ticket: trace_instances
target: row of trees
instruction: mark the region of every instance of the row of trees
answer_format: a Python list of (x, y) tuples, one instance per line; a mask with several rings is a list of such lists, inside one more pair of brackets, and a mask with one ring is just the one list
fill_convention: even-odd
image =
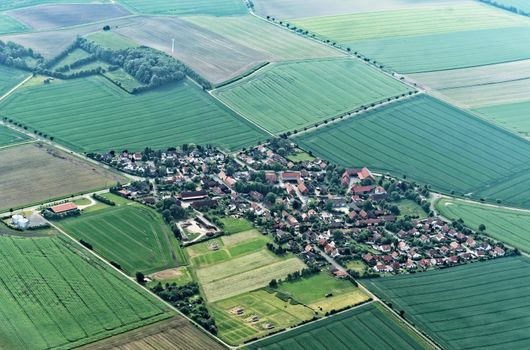
[(26, 48), (20, 45), (13, 42), (8, 42), (6, 43), (0, 40), (0, 64), (9, 66), (25, 70), (33, 70), (33, 67), (29, 65), (26, 60), (31, 59), (36, 60), (37, 65), (44, 63), (44, 59), (41, 55), (36, 53), (30, 48)]

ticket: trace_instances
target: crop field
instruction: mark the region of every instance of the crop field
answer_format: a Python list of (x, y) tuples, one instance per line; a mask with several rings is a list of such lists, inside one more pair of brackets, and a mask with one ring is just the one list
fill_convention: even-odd
[[(270, 293), (264, 290), (257, 290), (217, 302), (210, 306), (212, 313), (216, 320), (216, 324), (219, 330), (219, 336), (227, 342), (234, 345), (238, 345), (244, 342), (257, 337), (262, 337), (272, 332), (295, 326), (305, 321), (311, 320), (314, 316), (313, 311), (309, 308), (300, 304), (292, 304), (275, 296), (275, 293)], [(234, 310), (241, 307), (244, 311), (243, 315), (237, 315)], [(274, 329), (267, 329), (263, 326), (268, 323), (274, 324)], [(253, 322), (248, 319), (253, 316), (258, 316), (259, 321)]]
[(530, 4), (525, 0), (497, 0), (495, 2), (504, 6), (509, 7), (514, 7), (519, 10), (528, 13), (530, 13)]
[[(498, 196), (493, 197), (493, 186), (503, 186), (509, 183), (528, 188), (528, 163), (530, 159), (530, 143), (522, 139), (470, 115), (463, 111), (424, 95), (395, 104), (388, 105), (364, 115), (331, 125), (299, 137), (295, 140), (304, 148), (313, 151), (315, 155), (345, 166), (364, 165), (382, 172), (387, 172), (431, 185), (435, 188), (447, 192), (456, 191), (458, 195), (471, 193), (472, 197), (482, 195), (491, 200), (501, 199), (505, 202), (526, 206), (528, 202), (520, 188), (497, 189)], [(522, 197), (514, 196), (519, 190)]]
[(444, 7), (421, 8), (371, 12), (333, 16), (315, 17), (293, 20), (292, 24), (316, 34), (320, 37), (336, 41), (340, 43), (350, 43), (360, 40), (364, 40), (406, 36), (413, 36), (481, 29), (522, 26), (530, 24), (530, 18), (514, 15), (477, 2)]
[(30, 27), (37, 30), (52, 29), (72, 26), (126, 16), (130, 14), (129, 12), (119, 5), (111, 4), (53, 4), (35, 7), (29, 7), (16, 10), (9, 12), (9, 15)]
[(24, 238), (0, 237), (1, 247), (0, 257), (1, 275), (0, 296), (2, 300), (2, 307), (0, 311), (0, 322), (2, 326), (0, 337), (0, 347), (7, 349), (43, 349), (58, 348), (69, 349), (170, 317), (172, 313), (166, 305), (146, 293), (139, 287), (129, 281), (69, 240), (61, 236), (57, 236), (50, 238)]
[(133, 47), (137, 47), (138, 45), (137, 43), (129, 39), (124, 36), (112, 31), (103, 32), (105, 31), (101, 31), (99, 32), (93, 33), (86, 36), (87, 39), (96, 43), (103, 47), (108, 48), (115, 50), (125, 49)]
[(485, 186), (479, 188), (471, 197), (476, 200), (482, 198), (489, 202), (494, 203), (500, 202), (504, 205), (521, 208), (530, 209), (530, 186), (528, 185), (530, 182), (530, 173), (527, 168), (515, 172), (515, 173)]
[(394, 10), (406, 8), (415, 8), (436, 5), (443, 5), (467, 3), (472, 3), (468, 0), (422, 0), (421, 2), (414, 0), (392, 0), (362, 1), (327, 0), (324, 2), (319, 0), (253, 0), (256, 12), (264, 17), (269, 16), (281, 19), (304, 18), (318, 16), (325, 16), (354, 13), (390, 10)]
[(165, 320), (105, 339), (91, 344), (86, 345), (80, 348), (82, 350), (128, 350), (151, 349), (197, 350), (222, 350), (226, 348), (214, 340), (203, 331), (180, 316), (176, 316), (170, 319)]
[(24, 32), (28, 30), (28, 27), (14, 18), (0, 13), (0, 35), (3, 34), (15, 33), (20, 32)]
[(139, 13), (150, 14), (165, 14), (182, 16), (203, 14), (217, 16), (225, 16), (247, 14), (247, 9), (243, 1), (235, 0), (152, 0), (148, 1), (142, 0), (119, 0), (119, 2), (134, 11)]
[(318, 349), (327, 350), (367, 349), (388, 350), (413, 349), (433, 349), (416, 335), (402, 322), (377, 303), (373, 303), (342, 313), (338, 314), (320, 321), (310, 323), (290, 331), (249, 345), (247, 349), (254, 350), (273, 350), (300, 350), (307, 349), (307, 344), (317, 344)]
[(130, 276), (139, 271), (146, 274), (178, 266), (177, 252), (177, 244), (170, 229), (153, 209), (136, 204), (128, 204), (83, 214), (79, 217), (70, 218), (56, 222), (64, 231), (78, 239), (82, 239), (92, 245), (94, 250), (110, 261), (118, 263)]
[[(530, 34), (530, 26), (521, 27), (490, 29), (407, 37), (390, 38), (358, 41), (354, 43), (345, 43), (354, 51), (358, 51), (365, 56), (397, 71), (403, 73), (416, 73), (470, 67), (529, 59), (530, 55), (530, 47), (520, 45)], [(490, 49), (495, 46), (495, 50)]]
[(379, 296), (386, 300), (391, 301), (395, 310), (404, 310), (406, 318), (434, 339), (442, 348), (450, 350), (457, 349), (514, 349), (523, 348), (527, 345), (530, 326), (528, 320), (530, 312), (530, 270), (529, 259), (525, 257), (513, 257), (465, 265), (426, 273), (405, 275), (368, 281), (368, 287)]
[[(239, 118), (189, 81), (169, 85), (137, 95), (130, 95), (102, 77), (85, 78), (66, 81), (55, 80), (49, 85), (40, 84), (23, 87), (0, 104), (4, 114), (33, 128), (53, 136), (55, 140), (73, 149), (84, 152), (93, 151), (107, 152), (111, 150), (140, 150), (148, 146), (154, 148), (163, 148), (175, 146), (185, 143), (210, 144), (229, 149), (243, 148), (266, 138), (265, 134), (245, 121)], [(55, 96), (62, 96), (58, 100)]]
[(1, 97), (10, 90), (23, 80), (30, 75), (30, 73), (2, 65), (0, 65), (0, 97)]
[(115, 70), (102, 73), (104, 76), (128, 92), (132, 92), (136, 88), (142, 87), (142, 84), (132, 76), (125, 71), (121, 68)]
[[(0, 11), (10, 10), (11, 9), (27, 7), (52, 3), (57, 4), (68, 3), (72, 3), (72, 0), (2, 0), (0, 3)], [(76, 3), (93, 3), (95, 0), (75, 0)], [(110, 3), (110, 0), (99, 0), (98, 3)]]
[[(70, 155), (51, 147), (38, 144), (27, 144), (0, 150), (0, 171), (1, 175), (0, 180), (0, 209), (8, 209), (40, 202), (54, 198), (62, 197), (81, 192), (86, 192), (115, 185), (118, 181), (125, 182), (126, 178)], [(40, 169), (31, 173), (31, 177), (27, 175), (28, 169)]]
[(409, 87), (379, 72), (373, 68), (352, 59), (327, 59), (329, 60), (301, 61), (271, 64), (248, 77), (213, 91), (214, 95), (238, 112), (269, 131), (276, 134), (306, 127), (346, 112), (354, 110), (362, 106), (410, 91)]
[(494, 123), (511, 130), (525, 137), (530, 137), (530, 121), (527, 115), (530, 105), (530, 101), (526, 101), (524, 102), (506, 104), (502, 104), (494, 106), (479, 108), (474, 111), (480, 115), (480, 116)]
[(485, 233), (490, 236), (498, 240), (502, 241), (523, 251), (530, 253), (530, 233), (527, 231), (530, 226), (530, 213), (525, 211), (513, 210), (490, 206), (483, 205), (455, 199), (442, 199), (436, 202), (436, 208), (439, 214), (446, 218), (453, 220), (463, 219), (465, 225), (477, 231), (482, 223), (486, 226)]
[(29, 137), (21, 133), (15, 131), (9, 128), (2, 126), (0, 126), (0, 148), (6, 146), (15, 144), (26, 141), (31, 139)]

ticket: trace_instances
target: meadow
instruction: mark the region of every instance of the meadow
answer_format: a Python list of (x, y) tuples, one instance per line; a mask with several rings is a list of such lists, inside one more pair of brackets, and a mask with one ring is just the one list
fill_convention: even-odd
[(290, 21), (292, 24), (316, 34), (320, 37), (342, 43), (350, 43), (356, 41), (394, 37), (415, 36), (440, 33), (459, 32), (469, 30), (522, 26), (530, 24), (530, 18), (514, 15), (504, 11), (500, 11), (489, 6), (476, 2), (444, 7), (423, 7), (389, 11), (379, 11), (331, 16), (304, 18)]
[(513, 103), (503, 104), (492, 106), (482, 107), (474, 110), (477, 114), (491, 122), (499, 125), (525, 137), (530, 137), (530, 121), (527, 116), (527, 112), (530, 107), (530, 101), (528, 101)]
[(28, 30), (28, 27), (16, 19), (10, 16), (6, 15), (0, 13), (0, 35), (4, 34), (15, 33), (24, 32)]
[(11, 145), (30, 140), (31, 139), (27, 136), (21, 133), (15, 131), (9, 128), (2, 126), (0, 126), (0, 148)]
[(42, 30), (59, 28), (72, 26), (106, 20), (131, 14), (121, 6), (113, 4), (51, 4), (37, 7), (29, 7), (16, 10), (9, 12), (9, 15), (30, 27), (36, 30)]
[[(147, 146), (154, 148), (165, 148), (180, 145), (184, 143), (209, 144), (232, 150), (248, 146), (266, 138), (265, 134), (236, 116), (188, 80), (135, 95), (128, 94), (102, 77), (95, 77), (63, 81), (55, 80), (50, 84), (32, 84), (22, 88), (1, 103), (4, 114), (31, 127), (55, 137), (55, 141), (80, 152), (120, 150), (142, 150)], [(236, 135), (232, 130), (239, 130)], [(62, 96), (58, 100), (55, 96)]]
[[(344, 45), (385, 66), (400, 73), (416, 73), (470, 67), (522, 60), (530, 58), (530, 47), (520, 45), (530, 34), (530, 26), (520, 27), (489, 29), (406, 37), (388, 38), (358, 41), (353, 43), (344, 43)], [(490, 49), (495, 46), (495, 50)]]
[(478, 203), (472, 203), (456, 199), (447, 199), (443, 198), (436, 202), (436, 209), (440, 215), (451, 220), (463, 219), (466, 226), (478, 231), (480, 225), (484, 224), (486, 227), (485, 233), (489, 236), (506, 243), (523, 251), (530, 253), (530, 235), (527, 228), (530, 227), (530, 212), (513, 210), (490, 206), (482, 205)]
[(0, 347), (7, 349), (45, 349), (56, 348), (69, 349), (161, 320), (172, 316), (172, 312), (165, 304), (151, 296), (74, 243), (62, 236), (56, 236), (51, 238), (22, 238), (0, 237), (2, 248), (0, 255), (0, 297), (2, 301), (0, 312), (0, 322), (2, 329), (0, 336)]
[(64, 231), (77, 239), (82, 239), (92, 245), (94, 250), (106, 259), (118, 263), (129, 275), (133, 275), (138, 271), (146, 274), (178, 266), (179, 262), (177, 256), (178, 244), (169, 228), (163, 221), (160, 215), (150, 208), (132, 202), (127, 204), (84, 213), (79, 217), (74, 217), (56, 222)]
[(119, 2), (137, 13), (150, 14), (164, 14), (182, 16), (204, 14), (216, 16), (225, 16), (247, 14), (247, 9), (243, 2), (238, 0), (159, 0), (155, 1), (135, 0), (119, 0)]
[[(345, 166), (367, 166), (372, 169), (432, 185), (435, 189), (446, 192), (456, 191), (458, 195), (468, 194), (474, 198), (482, 195), (489, 200), (499, 199), (516, 205), (525, 206), (529, 203), (523, 194), (521, 197), (513, 196), (514, 192), (524, 192), (512, 185), (517, 184), (526, 188), (530, 179), (527, 175), (530, 158), (530, 143), (452, 106), (427, 96), (423, 95), (395, 104), (391, 104), (357, 117), (319, 129), (294, 139), (305, 149), (312, 151), (315, 155)], [(493, 191), (493, 186), (507, 187), (504, 192), (500, 189)], [(512, 186), (503, 186), (511, 182)]]
[(307, 344), (316, 345), (318, 349), (326, 350), (368, 349), (389, 350), (412, 349), (433, 349), (416, 335), (403, 323), (377, 303), (373, 303), (342, 313), (338, 314), (320, 321), (310, 323), (285, 333), (248, 345), (249, 350), (260, 349), (267, 350), (271, 349), (278, 350), (298, 350), (307, 349)]
[(23, 80), (30, 75), (30, 73), (2, 65), (0, 65), (0, 97), (1, 97), (10, 90)]
[[(0, 149), (0, 171), (1, 175), (0, 180), (0, 210), (19, 207), (25, 205), (36, 204), (54, 198), (64, 197), (81, 192), (88, 192), (114, 185), (118, 182), (127, 182), (126, 178), (113, 172), (104, 169), (96, 165), (89, 163), (51, 147), (40, 144), (29, 144)], [(39, 171), (33, 171), (31, 176), (27, 176), (28, 169), (39, 169)]]
[(425, 273), (406, 275), (367, 281), (368, 287), (377, 295), (385, 300), (392, 302), (394, 310), (404, 310), (406, 318), (431, 337), (443, 348), (448, 350), (459, 349), (516, 349), (525, 347), (528, 341), (530, 302), (530, 267), (528, 257), (514, 257), (481, 262)]
[(323, 60), (300, 61), (271, 64), (246, 78), (213, 91), (213, 94), (233, 109), (272, 133), (277, 134), (307, 127), (366, 105), (411, 91), (409, 87), (381, 73), (369, 66), (352, 59), (321, 59)]

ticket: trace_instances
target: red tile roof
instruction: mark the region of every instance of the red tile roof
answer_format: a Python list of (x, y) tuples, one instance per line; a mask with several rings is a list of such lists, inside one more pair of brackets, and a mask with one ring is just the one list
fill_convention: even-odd
[(51, 207), (50, 210), (56, 214), (65, 212), (77, 209), (77, 206), (73, 203), (69, 202), (67, 203), (66, 203)]

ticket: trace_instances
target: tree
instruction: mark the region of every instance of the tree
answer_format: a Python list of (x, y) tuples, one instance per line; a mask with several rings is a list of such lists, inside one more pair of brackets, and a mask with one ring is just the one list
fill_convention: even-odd
[(272, 288), (277, 288), (278, 284), (276, 279), (272, 279), (269, 283), (269, 287)]
[(265, 199), (267, 202), (271, 203), (275, 203), (276, 199), (277, 198), (275, 194), (271, 192), (270, 192), (266, 194)]
[(136, 279), (139, 284), (144, 284), (145, 282), (145, 277), (143, 273), (141, 272), (136, 272)]
[(486, 226), (484, 224), (480, 224), (479, 226), (479, 230), (480, 232), (484, 232), (486, 230)]

